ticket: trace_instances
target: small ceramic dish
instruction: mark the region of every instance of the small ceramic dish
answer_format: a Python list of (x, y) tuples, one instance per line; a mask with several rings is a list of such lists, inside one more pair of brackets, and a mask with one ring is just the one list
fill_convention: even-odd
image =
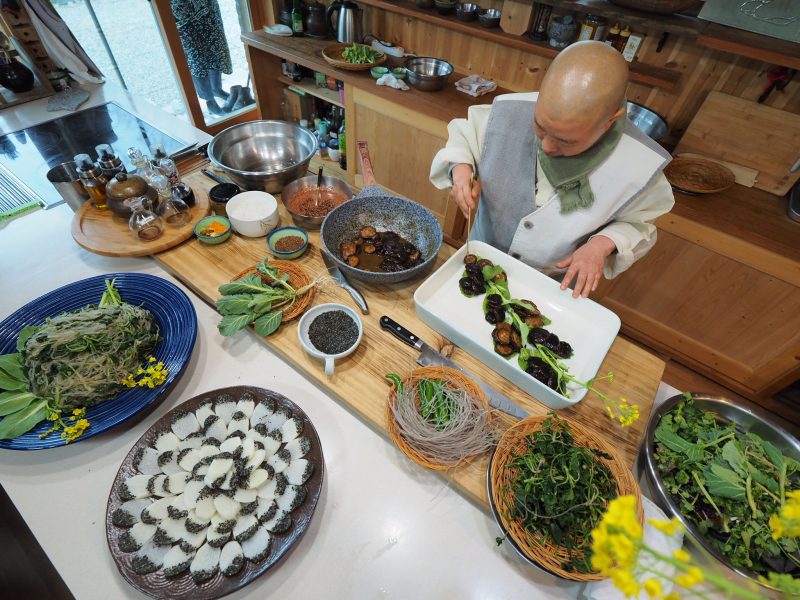
[[(194, 228), (194, 234), (201, 242), (210, 245), (214, 245), (221, 244), (229, 238), (232, 230), (230, 221), (226, 217), (217, 215), (211, 215), (202, 218), (196, 224)], [(221, 233), (211, 234), (205, 233), (212, 224), (218, 224), (225, 228)]]
[(392, 74), (396, 79), (401, 80), (406, 78), (406, 71), (405, 67), (397, 67), (392, 69)]
[(389, 68), (382, 66), (371, 67), (370, 72), (373, 78), (377, 80), (382, 76), (389, 72)]
[[(298, 338), (303, 349), (310, 355), (324, 361), (326, 375), (330, 377), (334, 374), (335, 361), (346, 357), (356, 350), (362, 339), (363, 329), (362, 321), (354, 310), (343, 304), (329, 303), (316, 306), (306, 312), (301, 318), (298, 325)], [(358, 329), (357, 339), (348, 349), (336, 354), (326, 354), (318, 350), (311, 342), (309, 335), (309, 327), (316, 318), (325, 313), (335, 311), (341, 311), (353, 319)]]
[[(285, 226), (273, 230), (267, 237), (267, 245), (270, 251), (276, 258), (289, 260), (297, 258), (303, 254), (308, 247), (309, 239), (307, 231), (301, 228), (293, 226)], [(303, 241), (302, 245), (292, 250), (277, 250), (276, 245), (280, 240), (289, 237), (300, 237)]]
[(230, 221), (234, 231), (246, 237), (262, 237), (279, 225), (279, 218), (277, 201), (271, 194), (261, 191), (246, 191), (236, 195), (229, 200), (226, 206), (227, 217)]

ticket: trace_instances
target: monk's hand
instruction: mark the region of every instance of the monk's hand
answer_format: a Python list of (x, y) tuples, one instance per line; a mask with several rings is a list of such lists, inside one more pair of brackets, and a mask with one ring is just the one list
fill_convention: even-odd
[(587, 298), (591, 292), (596, 290), (603, 272), (605, 260), (616, 248), (614, 243), (609, 237), (598, 235), (591, 238), (574, 252), (571, 256), (555, 265), (558, 268), (568, 268), (561, 284), (561, 290), (566, 290), (575, 278), (575, 283), (573, 293), (574, 298), (582, 297)]
[(453, 167), (451, 174), (453, 182), (453, 186), (450, 193), (452, 199), (460, 209), (467, 219), (471, 210), (473, 218), (476, 210), (481, 188), (480, 181), (473, 177), (473, 168), (467, 164), (459, 164)]

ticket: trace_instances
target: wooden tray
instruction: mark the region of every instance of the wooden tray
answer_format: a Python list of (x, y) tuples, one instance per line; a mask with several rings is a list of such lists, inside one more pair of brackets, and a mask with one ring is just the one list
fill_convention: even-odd
[[(292, 546), (296, 544), (305, 532), (311, 520), (321, 493), (324, 471), (324, 459), (318, 434), (303, 410), (290, 400), (275, 392), (257, 387), (235, 386), (211, 391), (197, 396), (179, 405), (160, 418), (134, 445), (122, 463), (113, 483), (109, 497), (106, 516), (106, 533), (108, 545), (113, 558), (122, 576), (136, 589), (153, 598), (168, 598), (172, 600), (208, 600), (226, 595), (246, 585), (279, 562)], [(138, 449), (152, 444), (160, 433), (170, 430), (172, 416), (179, 411), (195, 411), (204, 400), (210, 398), (214, 403), (222, 394), (229, 394), (236, 398), (248, 391), (258, 401), (268, 397), (275, 400), (277, 407), (284, 407), (290, 410), (293, 416), (303, 421), (303, 435), (310, 439), (312, 446), (305, 458), (314, 463), (314, 472), (304, 485), (308, 494), (302, 504), (291, 513), (292, 525), (285, 533), (273, 533), (268, 556), (260, 562), (247, 561), (238, 575), (231, 577), (224, 576), (219, 571), (210, 579), (199, 585), (194, 582), (188, 571), (174, 577), (167, 577), (161, 569), (153, 573), (141, 576), (132, 570), (132, 560), (135, 553), (123, 553), (118, 546), (119, 538), (127, 529), (113, 525), (112, 515), (123, 503), (116, 492), (122, 482), (136, 473), (133, 462)]]
[[(354, 44), (338, 43), (325, 47), (322, 51), (323, 58), (331, 65), (340, 69), (355, 71), (368, 70), (375, 66), (381, 65), (386, 59), (386, 54), (380, 53), (378, 60), (368, 63), (358, 64), (345, 61), (342, 57), (343, 50), (348, 47)], [(355, 44), (361, 46), (365, 46), (362, 44)]]
[(117, 216), (109, 210), (99, 210), (88, 201), (83, 204), (74, 215), (71, 227), (72, 236), (79, 245), (94, 253), (112, 257), (131, 256), (145, 256), (155, 254), (173, 247), (191, 237), (195, 223), (210, 213), (210, 202), (206, 193), (200, 193), (195, 189), (195, 205), (190, 208), (191, 216), (190, 222), (181, 227), (177, 228), (164, 224), (164, 230), (161, 236), (155, 240), (148, 242), (140, 240), (130, 231), (127, 220)]

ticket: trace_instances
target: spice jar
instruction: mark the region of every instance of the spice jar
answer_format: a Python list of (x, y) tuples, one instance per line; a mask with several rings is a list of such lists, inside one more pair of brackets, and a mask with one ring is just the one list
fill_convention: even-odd
[(88, 154), (79, 154), (74, 157), (76, 168), (81, 183), (89, 195), (90, 200), (95, 208), (102, 209), (107, 209), (106, 187), (107, 181), (102, 175), (101, 169), (96, 165), (92, 161)]
[(581, 23), (578, 35), (578, 41), (587, 40), (594, 40), (603, 39), (606, 28), (606, 21), (602, 17), (591, 14), (586, 14)]
[(131, 216), (132, 211), (129, 200), (142, 196), (146, 196), (150, 201), (152, 206), (156, 206), (158, 201), (158, 193), (149, 185), (145, 179), (137, 175), (124, 172), (119, 172), (106, 184), (106, 191), (107, 201), (109, 209), (117, 215), (127, 219)]

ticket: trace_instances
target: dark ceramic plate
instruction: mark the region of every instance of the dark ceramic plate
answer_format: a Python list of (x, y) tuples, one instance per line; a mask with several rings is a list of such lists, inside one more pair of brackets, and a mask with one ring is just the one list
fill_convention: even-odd
[[(304, 411), (287, 398), (273, 391), (251, 386), (235, 386), (211, 391), (197, 396), (179, 405), (159, 419), (136, 443), (123, 461), (112, 485), (107, 507), (106, 520), (107, 541), (112, 555), (122, 576), (136, 589), (153, 598), (176, 600), (208, 600), (224, 596), (246, 585), (277, 564), (305, 533), (312, 517), (321, 493), (324, 471), (324, 460), (318, 435)], [(282, 534), (272, 533), (268, 556), (260, 562), (246, 561), (240, 573), (232, 577), (226, 577), (218, 571), (213, 578), (199, 585), (194, 582), (188, 570), (176, 577), (167, 577), (162, 570), (146, 575), (138, 575), (132, 568), (132, 560), (136, 553), (122, 553), (118, 546), (119, 538), (127, 529), (112, 524), (112, 513), (123, 504), (117, 493), (120, 484), (137, 473), (132, 464), (138, 449), (152, 444), (160, 433), (170, 430), (171, 416), (178, 411), (195, 411), (202, 401), (209, 398), (214, 402), (224, 393), (238, 398), (247, 391), (258, 401), (267, 398), (273, 399), (277, 406), (289, 409), (294, 417), (303, 420), (303, 433), (311, 442), (311, 449), (305, 457), (314, 464), (314, 473), (304, 485), (307, 492), (306, 498), (298, 508), (291, 512), (292, 526)]]

